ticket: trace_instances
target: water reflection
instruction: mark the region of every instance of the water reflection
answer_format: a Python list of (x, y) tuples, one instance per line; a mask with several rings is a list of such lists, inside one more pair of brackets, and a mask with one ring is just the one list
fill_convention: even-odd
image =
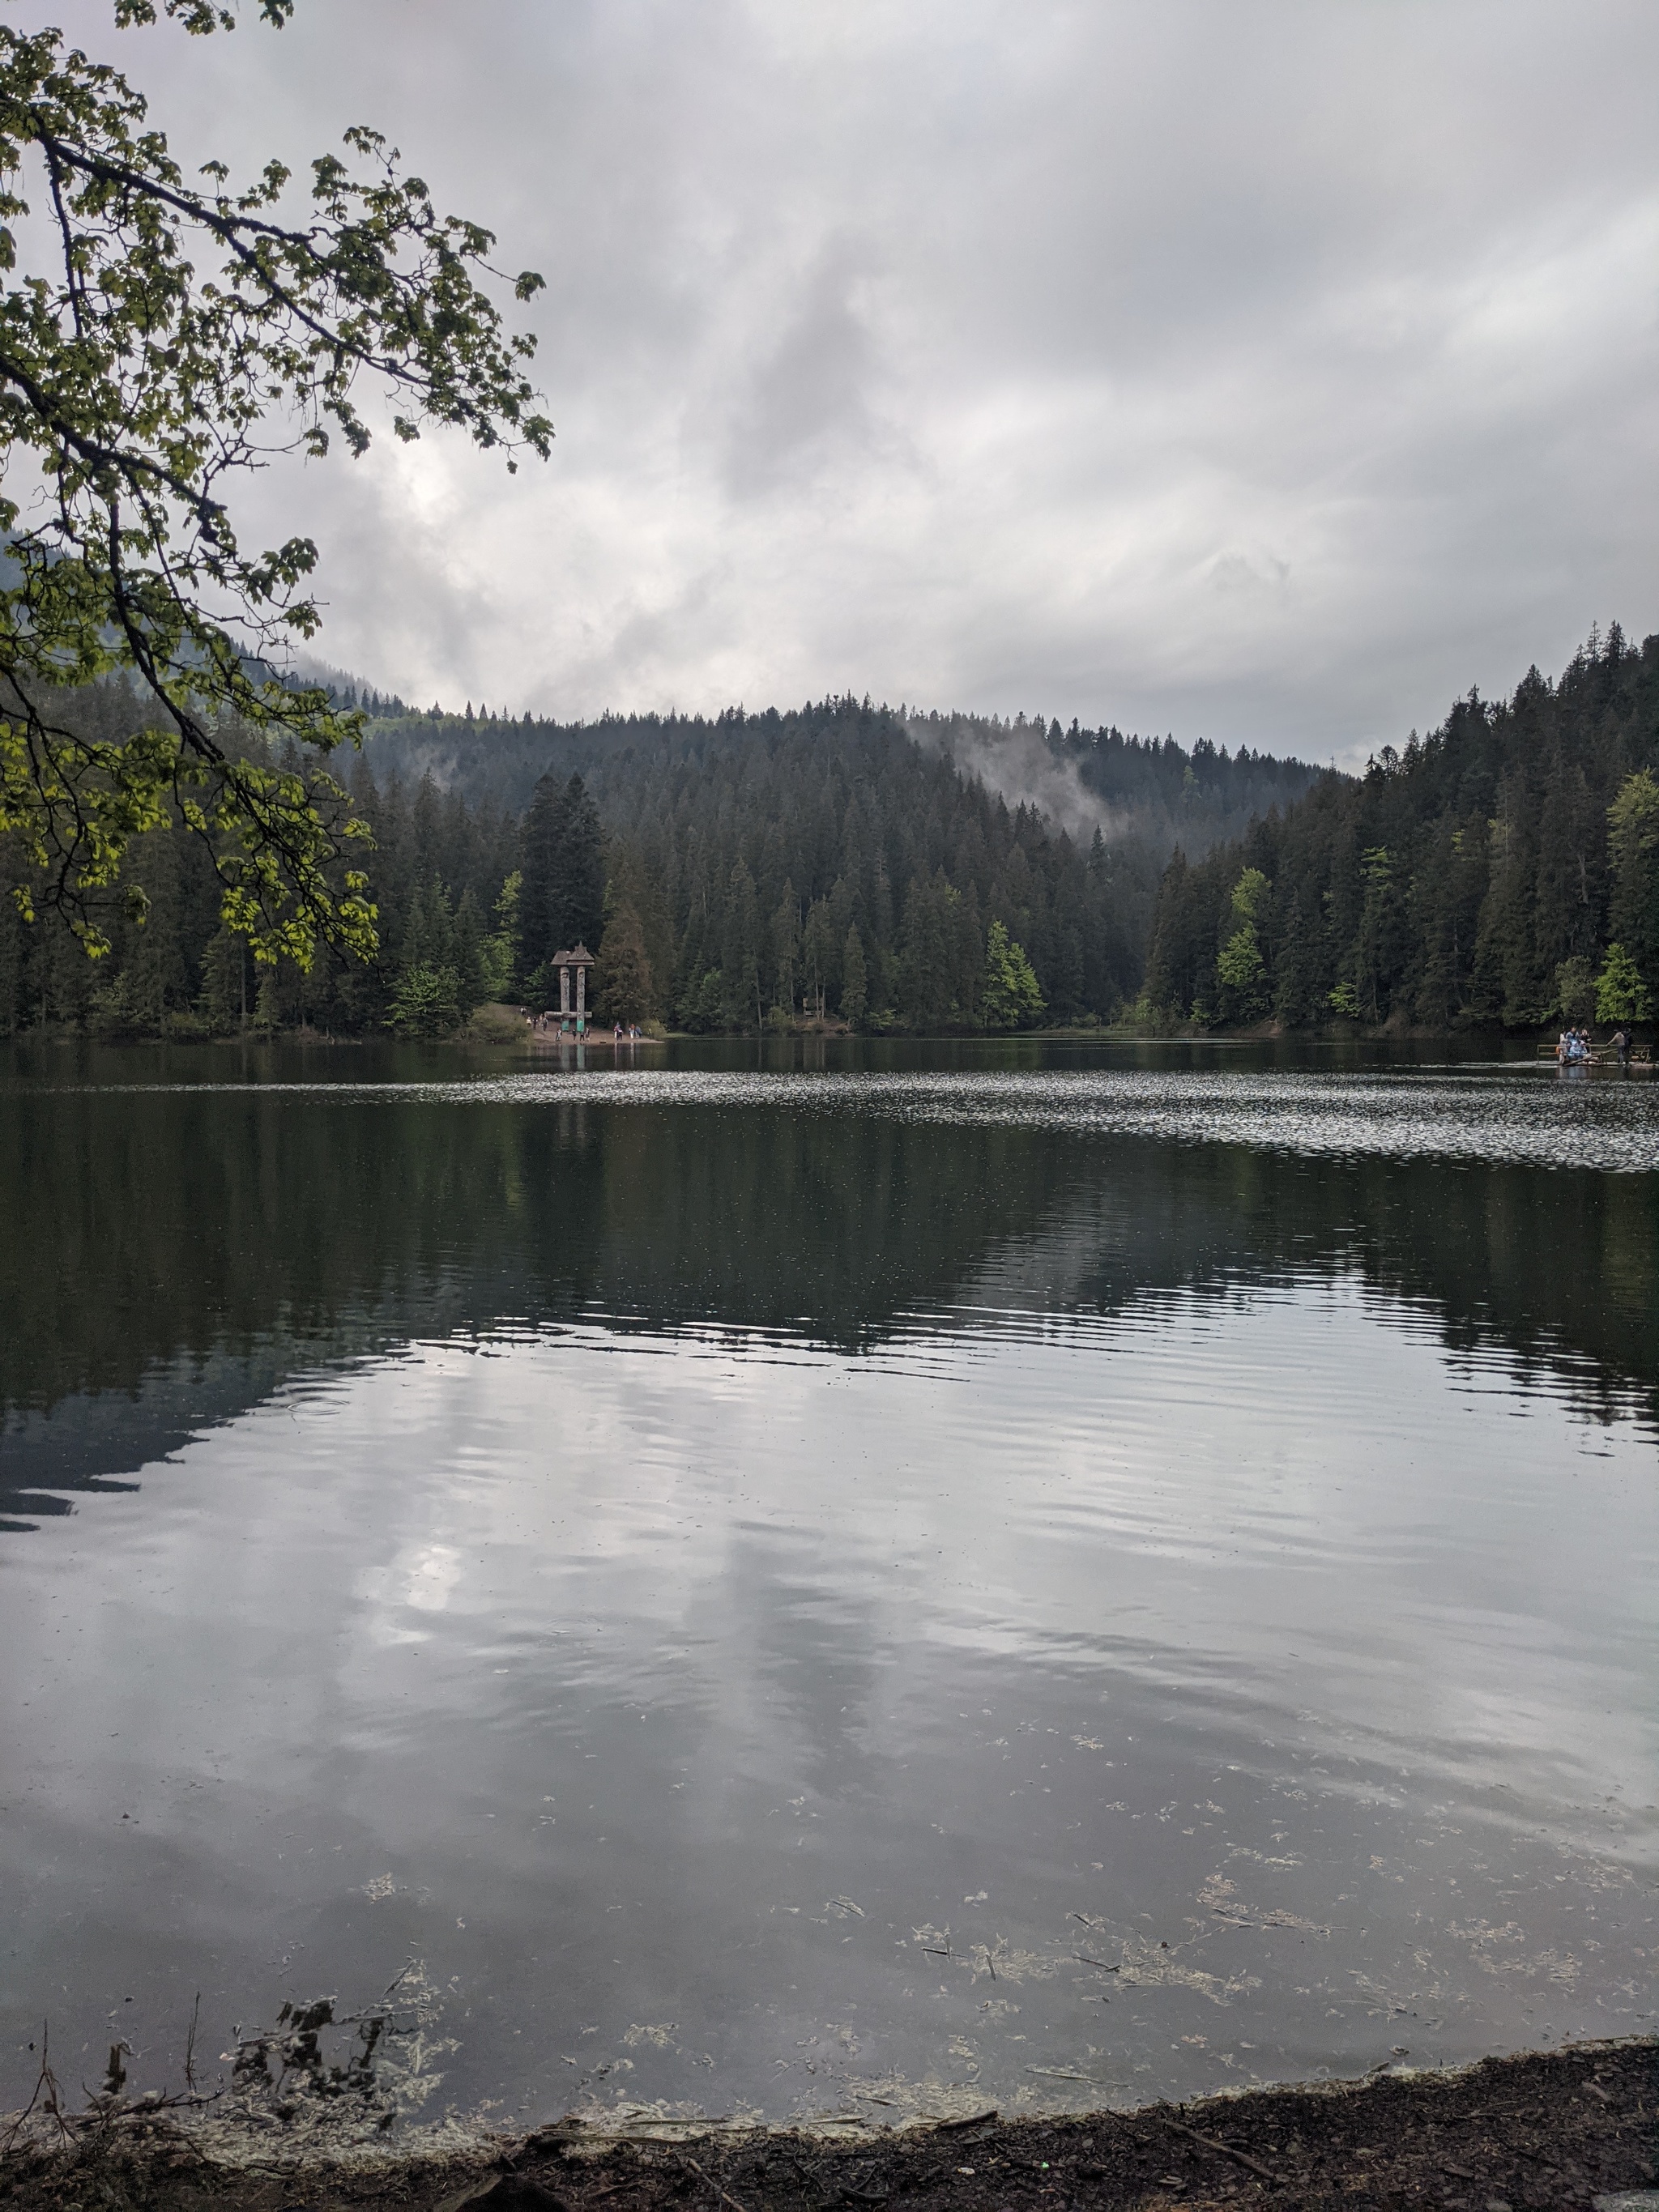
[[(447, 2096), (514, 2118), (619, 2097), (768, 2112), (1119, 2099), (1650, 2027), (1655, 1920), (1653, 1178), (1166, 1140), (1018, 1121), (702, 1103), (493, 1101), (380, 1093), (40, 1091), (0, 1099), (11, 1218), (0, 1357), (15, 1519), (41, 1525), (5, 1543), (4, 1874), (20, 1936), (3, 1981), (9, 2091), (43, 2011), (62, 2051), (97, 2050), (113, 2013), (161, 2072), (197, 1989), (216, 2027), (326, 1987), (368, 1995), (413, 1954), (447, 1997)], [(48, 1524), (16, 1492), (59, 1498), (120, 1484)]]
[[(1565, 1119), (1548, 1120), (1549, 1079), (1402, 1077), (1306, 1108), (1306, 1079), (1208, 1079), (1199, 1112), (1259, 1141), (1168, 1142), (1193, 1077), (1164, 1076), (1152, 1098), (1164, 1136), (1098, 1130), (1103, 1100), (1076, 1082), (1009, 1089), (1007, 1079), (882, 1094), (783, 1085), (761, 1108), (737, 1079), (703, 1076), (634, 1105), (622, 1091), (517, 1078), (447, 1088), (125, 1089), (20, 1085), (0, 1091), (0, 1202), (14, 1232), (0, 1247), (0, 1516), (27, 1521), (85, 1485), (125, 1478), (209, 1423), (260, 1402), (289, 1371), (431, 1334), (604, 1315), (617, 1328), (714, 1324), (781, 1331), (846, 1349), (866, 1347), (919, 1312), (949, 1328), (955, 1310), (1111, 1313), (1150, 1291), (1249, 1276), (1343, 1271), (1431, 1311), (1451, 1344), (1510, 1346), (1523, 1367), (1545, 1367), (1586, 1407), (1655, 1407), (1659, 1364), (1659, 1177), (1586, 1171), (1579, 1100), (1590, 1097), (1606, 1141), (1659, 1158), (1659, 1101), (1649, 1085), (1575, 1095)], [(1551, 1170), (1384, 1146), (1447, 1127), (1548, 1139)], [(1375, 1142), (1355, 1155), (1288, 1148), (1297, 1123), (1367, 1114)], [(1118, 1090), (1105, 1103), (1140, 1113), (1147, 1094)]]

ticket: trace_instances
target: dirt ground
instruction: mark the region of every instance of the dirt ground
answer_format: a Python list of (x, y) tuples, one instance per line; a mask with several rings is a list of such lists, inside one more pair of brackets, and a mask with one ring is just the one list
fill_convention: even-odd
[(1589, 2207), (1597, 2194), (1652, 2186), (1659, 2164), (1659, 2042), (1645, 2039), (1492, 2061), (1454, 2075), (1407, 2075), (1055, 2120), (1003, 2121), (996, 2115), (848, 2141), (785, 2131), (711, 2130), (672, 2141), (617, 2136), (573, 2121), (449, 2156), (306, 2163), (262, 2145), (257, 2160), (210, 2156), (171, 2115), (134, 2109), (50, 2143), (17, 2142), (0, 2159), (0, 2200), (13, 2212), (549, 2212), (682, 2208), (686, 2212), (823, 2212), (840, 2207), (962, 2208), (962, 2212), (1002, 2212), (1002, 2208), (1253, 2208), (1467, 2207), (1476, 2212)]

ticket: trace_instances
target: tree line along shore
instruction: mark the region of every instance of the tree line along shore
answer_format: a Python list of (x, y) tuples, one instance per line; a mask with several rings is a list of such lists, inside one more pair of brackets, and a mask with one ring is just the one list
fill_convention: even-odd
[[(368, 826), (377, 953), (258, 963), (222, 920), (211, 850), (178, 818), (136, 841), (106, 955), (94, 961), (61, 927), (26, 919), (31, 875), (21, 850), (1, 838), (0, 1032), (187, 1040), (310, 1030), (341, 1036), (506, 1036), (522, 1024), (488, 1010), (557, 1005), (554, 953), (582, 943), (597, 954), (595, 1018), (703, 1034), (836, 1025), (883, 1035), (1108, 1027), (1163, 1033), (1230, 1028), (1534, 1030), (1554, 1021), (1646, 1023), (1659, 1000), (1659, 635), (1632, 647), (1616, 625), (1590, 639), (1554, 683), (1531, 671), (1508, 702), (1460, 699), (1437, 731), (1382, 750), (1357, 778), (1268, 756), (1032, 721), (915, 715), (845, 697), (793, 711), (554, 724), (477, 712), (423, 714), (342, 684), (340, 703), (365, 714), (363, 744), (337, 770), (351, 810)], [(121, 678), (68, 695), (65, 712), (93, 738), (121, 738), (143, 721), (138, 696)]]

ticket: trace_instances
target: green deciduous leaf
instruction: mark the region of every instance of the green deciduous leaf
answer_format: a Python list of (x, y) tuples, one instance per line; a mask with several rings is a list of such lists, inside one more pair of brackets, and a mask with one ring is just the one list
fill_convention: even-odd
[[(432, 422), (460, 428), (481, 447), (547, 453), (552, 433), (525, 372), (534, 341), (506, 332), (488, 291), (491, 234), (463, 218), (442, 216), (377, 133), (358, 127), (299, 185), (274, 161), (235, 189), (225, 164), (208, 162), (191, 182), (126, 78), (43, 32), (0, 29), (0, 450), (8, 493), (0, 507), (9, 559), (0, 576), (0, 833), (16, 839), (27, 865), (17, 903), (29, 919), (53, 909), (98, 954), (132, 841), (176, 820), (210, 845), (222, 887), (222, 919), (263, 960), (310, 963), (319, 941), (362, 955), (376, 944), (362, 827), (323, 762), (359, 733), (358, 717), (277, 675), (321, 621), (310, 590), (318, 550), (303, 534), (267, 549), (243, 545), (229, 504), (238, 480), (278, 454), (367, 451), (373, 434), (360, 403), (367, 386), (392, 394), (398, 437)], [(60, 708), (64, 690), (131, 670), (154, 702), (155, 726), (117, 745), (76, 736)], [(195, 34), (233, 27), (236, 11), (199, 0), (115, 0), (118, 24), (175, 17)], [(15, 221), (33, 213), (54, 248), (49, 265), (19, 270)], [(260, 16), (280, 26), (293, 0), (261, 0)], [(514, 288), (522, 300), (539, 283), (526, 273)]]

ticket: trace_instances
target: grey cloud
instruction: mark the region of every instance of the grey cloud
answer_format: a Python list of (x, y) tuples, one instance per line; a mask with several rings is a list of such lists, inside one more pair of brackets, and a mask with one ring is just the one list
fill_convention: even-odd
[(830, 246), (809, 276), (775, 345), (758, 365), (730, 427), (727, 456), (727, 480), (739, 496), (773, 484), (787, 473), (793, 462), (844, 444), (867, 444), (876, 427), (865, 388), (872, 365), (870, 334), (853, 301), (859, 272), (857, 252), (842, 243)]
[(107, 0), (71, 0), (69, 30), (146, 82), (186, 154), (307, 159), (359, 119), (386, 129), (440, 194), (498, 230), (503, 265), (542, 268), (540, 372), (560, 434), (551, 466), (509, 479), (437, 440), (362, 465), (275, 473), (254, 495), (273, 532), (307, 526), (324, 545), (327, 657), (380, 670), (408, 695), (489, 697), (554, 711), (798, 699), (833, 688), (1007, 713), (1040, 699), (1062, 716), (1347, 758), (1437, 717), (1472, 681), (1492, 691), (1566, 659), (1595, 618), (1659, 625), (1659, 334), (1654, 310), (1659, 198), (1651, 121), (1659, 17), (1643, 0), (507, 0), (463, 11), (445, 0), (301, 0), (293, 29), (204, 40), (110, 31)]

